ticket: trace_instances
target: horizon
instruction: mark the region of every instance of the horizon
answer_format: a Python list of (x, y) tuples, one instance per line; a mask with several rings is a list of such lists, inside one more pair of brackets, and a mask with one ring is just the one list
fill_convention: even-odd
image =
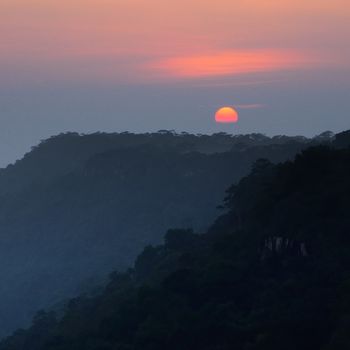
[(350, 24), (350, 0), (52, 0), (0, 0), (0, 278), (0, 350), (196, 350), (230, 349), (259, 350), (350, 350)]
[[(327, 133), (331, 133), (331, 138), (339, 134), (330, 130), (326, 130), (320, 133), (311, 136), (299, 135), (296, 134), (286, 135), (281, 134), (269, 135), (262, 133), (245, 133), (237, 134), (229, 133), (225, 131), (215, 131), (211, 133), (193, 133), (185, 131), (168, 130), (164, 129), (159, 129), (161, 130), (146, 132), (139, 132), (123, 131), (119, 132), (107, 131), (97, 131), (89, 133), (80, 133), (76, 131), (71, 131), (63, 132), (51, 135), (46, 138), (40, 140), (36, 143), (30, 146), (16, 159), (4, 164), (0, 161), (0, 170), (3, 170), (21, 160), (34, 149), (40, 146), (49, 140), (65, 135), (76, 135), (80, 137), (95, 135), (119, 135), (124, 134), (137, 135), (141, 135), (158, 134), (167, 133), (171, 134), (175, 136), (181, 136), (183, 135), (200, 137), (201, 136), (213, 136), (221, 134), (227, 136), (229, 136), (233, 138), (243, 136), (260, 135), (272, 139), (280, 137), (300, 138), (304, 138), (307, 140), (311, 140), (320, 136)], [(346, 131), (348, 130), (344, 130), (339, 133)]]
[[(347, 43), (350, 32), (350, 3), (346, 0), (276, 1), (245, 0), (233, 3), (228, 0), (209, 1), (181, 0), (171, 4), (156, 0), (149, 0), (146, 5), (142, 0), (121, 1), (101, 0), (82, 1), (6, 0), (0, 3), (0, 27), (2, 34), (0, 49), (0, 164), (7, 164), (19, 158), (30, 146), (51, 135), (74, 130), (82, 133), (123, 131), (142, 132), (169, 129), (199, 133), (222, 131), (237, 133), (256, 133), (312, 136), (329, 129), (336, 133), (349, 128), (350, 49)], [(234, 125), (219, 125), (214, 121), (215, 112), (222, 106), (235, 107), (239, 114), (239, 122)]]

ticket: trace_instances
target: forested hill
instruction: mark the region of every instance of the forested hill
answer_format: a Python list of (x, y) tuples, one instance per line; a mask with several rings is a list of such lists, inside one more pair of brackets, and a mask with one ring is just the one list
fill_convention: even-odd
[(18, 331), (0, 344), (0, 350), (71, 350), (75, 349), (104, 350), (120, 349), (137, 350), (194, 350), (232, 349), (253, 350), (344, 350), (350, 348), (350, 216), (350, 146), (349, 133), (340, 135), (332, 146), (320, 146), (309, 148), (298, 154), (294, 160), (275, 165), (266, 159), (255, 162), (251, 172), (228, 190), (223, 206), (224, 212), (205, 234), (198, 235), (191, 230), (180, 229), (167, 231), (164, 245), (149, 246), (139, 255), (133, 268), (123, 273), (112, 273), (108, 285), (100, 294), (72, 299), (56, 316), (54, 312), (38, 312), (30, 329)]
[(261, 134), (239, 135), (231, 135), (223, 133), (219, 133), (212, 135), (194, 135), (185, 133), (177, 134), (173, 132), (164, 130), (156, 133), (134, 134), (126, 132), (122, 133), (98, 133), (86, 135), (75, 133), (67, 133), (54, 136), (42, 142), (14, 164), (10, 165), (5, 169), (0, 169), (0, 194), (22, 189), (26, 186), (50, 183), (54, 180), (83, 166), (87, 160), (94, 155), (117, 149), (151, 147), (178, 153), (197, 152), (208, 154), (258, 147), (274, 146), (290, 144), (306, 144), (323, 141), (330, 142), (333, 136), (331, 132), (326, 132), (313, 139), (308, 139), (304, 137), (298, 137), (276, 136), (271, 138)]
[(0, 297), (0, 335), (27, 324), (37, 309), (52, 305), (66, 297), (75, 295), (80, 290), (93, 287), (99, 280), (114, 268), (123, 269), (128, 267), (136, 256), (146, 245), (159, 243), (168, 227), (192, 227), (203, 232), (217, 215), (216, 206), (220, 203), (222, 194), (229, 185), (248, 173), (252, 163), (259, 158), (269, 158), (273, 163), (293, 158), (295, 154), (305, 147), (322, 142), (331, 143), (334, 137), (328, 132), (314, 139), (298, 137), (267, 137), (259, 134), (235, 136), (225, 134), (203, 135), (176, 134), (164, 131), (155, 134), (95, 134), (91, 135), (63, 134), (44, 141), (20, 160), (0, 172), (0, 274), (1, 278)]

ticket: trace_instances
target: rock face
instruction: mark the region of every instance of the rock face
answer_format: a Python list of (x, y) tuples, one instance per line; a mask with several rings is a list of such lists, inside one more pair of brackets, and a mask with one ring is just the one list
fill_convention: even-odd
[(292, 239), (287, 237), (277, 236), (270, 236), (265, 238), (262, 245), (261, 254), (261, 259), (264, 260), (270, 257), (279, 255), (296, 256), (306, 257), (309, 256), (308, 250), (305, 242), (296, 240), (297, 239)]

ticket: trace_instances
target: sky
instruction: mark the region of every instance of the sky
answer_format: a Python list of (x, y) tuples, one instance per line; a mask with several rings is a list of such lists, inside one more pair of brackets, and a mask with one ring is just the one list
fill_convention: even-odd
[[(269, 135), (283, 134), (313, 136), (327, 130), (338, 132), (350, 128), (350, 14), (350, 0), (175, 0), (0, 0), (0, 166), (5, 166), (21, 157), (41, 140), (62, 132), (73, 131), (88, 133), (99, 131), (116, 132), (146, 132), (164, 129), (197, 133), (227, 132), (232, 134), (259, 132)], [(239, 114), (239, 122), (233, 125), (215, 123), (215, 111), (222, 106), (234, 106)]]

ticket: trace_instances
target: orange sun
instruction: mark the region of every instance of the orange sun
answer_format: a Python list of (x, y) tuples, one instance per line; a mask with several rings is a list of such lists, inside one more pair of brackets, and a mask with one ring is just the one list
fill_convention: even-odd
[(215, 117), (215, 121), (218, 123), (237, 123), (238, 121), (239, 120), (237, 111), (231, 107), (222, 107), (216, 112)]

